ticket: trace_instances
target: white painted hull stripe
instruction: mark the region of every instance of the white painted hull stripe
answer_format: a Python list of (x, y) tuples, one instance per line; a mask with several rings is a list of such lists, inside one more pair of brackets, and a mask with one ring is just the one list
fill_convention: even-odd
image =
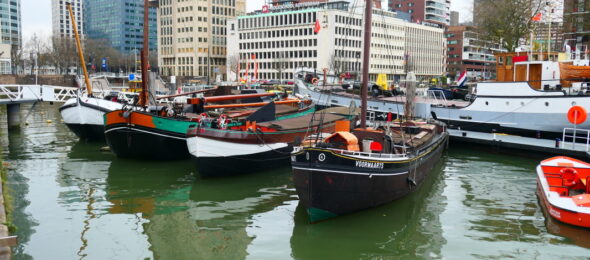
[(183, 138), (172, 136), (156, 133), (143, 130), (126, 127), (116, 127), (118, 128), (113, 128), (105, 131), (105, 134), (110, 132), (113, 131), (124, 129), (150, 134), (164, 137), (169, 138), (171, 138), (185, 141), (186, 139), (187, 138)]

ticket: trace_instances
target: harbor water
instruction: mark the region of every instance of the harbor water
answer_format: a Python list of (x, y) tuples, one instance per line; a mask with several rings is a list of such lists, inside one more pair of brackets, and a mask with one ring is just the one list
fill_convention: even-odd
[(14, 259), (399, 259), (430, 258), (465, 259), (483, 258), (554, 259), (590, 258), (590, 231), (555, 222), (545, 217), (536, 196), (535, 167), (543, 157), (492, 153), (463, 146), (451, 145), (425, 184), (410, 196), (384, 206), (310, 225), (303, 208), (299, 206), (289, 167), (235, 177), (206, 179), (199, 178), (191, 161), (161, 162), (117, 159), (113, 154), (99, 150), (106, 144), (79, 142), (61, 121), (57, 105), (39, 104), (29, 115), (30, 106), (21, 106), (21, 118), (29, 124), (14, 132), (6, 129), (6, 118), (2, 118), (1, 142), (4, 161), (8, 168), (8, 185), (14, 207), (11, 213), (19, 243), (14, 249)]

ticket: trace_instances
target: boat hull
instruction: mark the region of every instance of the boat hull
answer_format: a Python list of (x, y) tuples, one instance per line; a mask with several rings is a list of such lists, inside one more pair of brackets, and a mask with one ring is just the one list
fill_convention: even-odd
[(537, 187), (538, 196), (540, 199), (540, 203), (544, 211), (550, 216), (560, 222), (572, 225), (581, 227), (590, 228), (590, 214), (586, 214), (568, 210), (555, 206), (549, 203), (547, 199), (547, 194), (543, 190), (539, 181)]
[(123, 104), (102, 99), (87, 97), (79, 97), (68, 100), (59, 110), (63, 120), (67, 127), (78, 137), (82, 140), (89, 141), (100, 141), (105, 140), (104, 131), (104, 121), (103, 117), (105, 113), (121, 108)]
[[(438, 105), (434, 104), (430, 107), (430, 112), (434, 113), (439, 121), (445, 122), (449, 128), (483, 132), (497, 132), (534, 137), (541, 133), (541, 138), (551, 138), (562, 137), (563, 129), (573, 126), (567, 119), (567, 113), (570, 107), (574, 105), (585, 107), (590, 107), (590, 95), (565, 95), (561, 92), (543, 92), (532, 89), (528, 84), (521, 82), (498, 82), (496, 83), (482, 83), (478, 85), (478, 95), (472, 103), (464, 107)], [(328, 95), (309, 88), (301, 82), (297, 84), (297, 93), (305, 95), (310, 95), (316, 104), (327, 107), (336, 106), (348, 106), (352, 101), (360, 106), (360, 98), (335, 93)], [(376, 118), (386, 120), (388, 111), (394, 114), (403, 114), (404, 107), (400, 97), (398, 102), (391, 100), (372, 99), (368, 100), (368, 107), (370, 111), (376, 112)], [(590, 120), (578, 125), (580, 129), (590, 129)]]
[(165, 118), (141, 112), (129, 112), (129, 117), (124, 117), (125, 110), (116, 110), (105, 115), (105, 135), (107, 143), (113, 152), (117, 157), (150, 160), (181, 160), (190, 158), (186, 143), (186, 132), (188, 128), (193, 122)]
[(266, 169), (289, 166), (289, 160), (292, 149), (292, 145), (285, 143), (277, 143), (260, 145), (258, 144), (241, 144), (232, 142), (228, 142), (200, 137), (190, 137), (187, 141), (189, 147), (195, 148), (190, 150), (191, 156), (201, 177), (219, 177), (245, 174)]
[[(292, 158), (294, 183), (301, 203), (306, 209), (311, 222), (317, 222), (330, 218), (351, 213), (365, 209), (382, 205), (403, 197), (419, 187), (427, 177), (440, 158), (445, 148), (448, 137), (446, 133), (437, 142), (433, 143), (429, 151), (418, 160), (395, 163), (384, 163), (383, 169), (368, 168), (360, 170), (354, 168), (359, 160), (349, 158), (320, 149), (311, 149), (297, 154)], [(374, 161), (378, 164), (360, 163), (366, 167), (379, 167), (379, 162)], [(330, 163), (318, 166), (321, 160)]]

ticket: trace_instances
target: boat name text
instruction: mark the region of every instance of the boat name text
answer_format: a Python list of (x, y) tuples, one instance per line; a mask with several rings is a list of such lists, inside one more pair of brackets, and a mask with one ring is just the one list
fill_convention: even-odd
[(366, 168), (379, 169), (383, 169), (384, 167), (384, 163), (367, 162), (365, 161), (356, 161), (356, 167)]

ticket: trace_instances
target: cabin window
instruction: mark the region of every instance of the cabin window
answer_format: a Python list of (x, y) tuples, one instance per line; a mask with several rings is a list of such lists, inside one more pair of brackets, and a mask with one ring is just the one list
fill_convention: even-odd
[(507, 61), (506, 65), (512, 65), (513, 64), (512, 60), (513, 62), (512, 58), (514, 58), (512, 56), (508, 56), (507, 59)]
[(498, 64), (500, 65), (504, 65), (504, 57), (500, 56), (499, 58), (498, 56)]

